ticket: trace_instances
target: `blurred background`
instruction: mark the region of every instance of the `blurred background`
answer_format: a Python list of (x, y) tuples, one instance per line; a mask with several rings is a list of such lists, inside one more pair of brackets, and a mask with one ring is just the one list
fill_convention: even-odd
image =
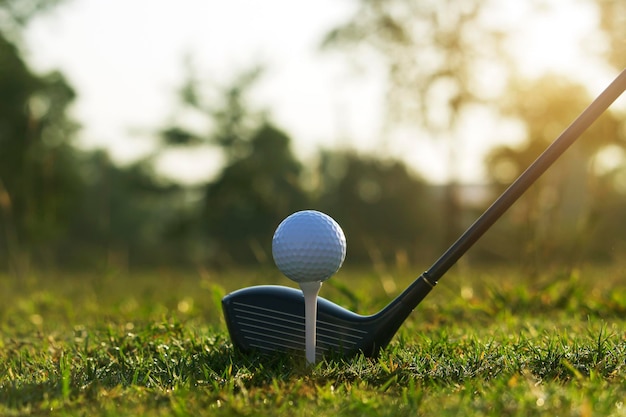
[[(626, 2), (619, 0), (432, 0), (256, 1), (54, 0), (0, 0), (0, 269), (19, 276), (33, 268), (67, 269), (224, 268), (271, 265), (271, 235), (282, 219), (294, 211), (311, 208), (327, 212), (343, 226), (348, 242), (347, 265), (428, 266), (499, 195), (626, 65)], [(626, 248), (626, 100), (623, 96), (473, 248), (463, 262), (517, 265), (537, 269), (552, 262), (605, 263), (619, 261)]]

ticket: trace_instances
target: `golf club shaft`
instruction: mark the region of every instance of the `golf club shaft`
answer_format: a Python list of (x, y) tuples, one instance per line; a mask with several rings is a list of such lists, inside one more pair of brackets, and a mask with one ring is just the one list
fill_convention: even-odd
[(578, 117), (503, 193), (460, 237), (441, 257), (408, 288), (398, 298), (412, 310), (427, 295), (437, 282), (508, 209), (561, 155), (626, 89), (626, 68), (616, 78)]

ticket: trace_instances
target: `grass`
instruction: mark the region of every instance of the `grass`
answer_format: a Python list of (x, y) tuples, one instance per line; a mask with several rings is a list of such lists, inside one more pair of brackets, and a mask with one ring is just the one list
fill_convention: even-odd
[[(617, 266), (609, 268), (590, 267), (529, 277), (518, 271), (456, 268), (416, 310), (386, 350), (376, 360), (362, 357), (318, 363), (315, 367), (306, 367), (302, 360), (283, 355), (258, 357), (233, 351), (218, 307), (221, 296), (230, 290), (257, 283), (291, 284), (273, 270), (233, 271), (226, 273), (159, 271), (149, 273), (33, 274), (21, 280), (0, 275), (0, 416), (53, 415), (110, 416), (199, 416), (203, 415), (376, 416), (430, 415), (447, 416), (520, 416), (535, 415), (626, 416), (626, 269)], [(414, 278), (405, 271), (383, 274), (345, 270), (323, 286), (322, 295), (361, 314), (377, 311)]]

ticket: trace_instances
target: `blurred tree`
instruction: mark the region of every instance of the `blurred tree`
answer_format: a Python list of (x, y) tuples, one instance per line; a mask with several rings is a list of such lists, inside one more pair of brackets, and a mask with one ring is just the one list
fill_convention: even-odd
[(26, 255), (26, 249), (43, 257), (53, 256), (48, 245), (50, 239), (64, 233), (64, 224), (77, 202), (80, 179), (74, 161), (76, 154), (71, 145), (71, 139), (75, 134), (77, 127), (66, 115), (67, 108), (74, 98), (74, 93), (60, 73), (55, 72), (42, 76), (33, 75), (23, 61), (17, 48), (0, 33), (0, 133), (0, 224), (5, 233), (0, 233), (1, 245), (13, 260), (13, 266), (17, 267), (18, 259)]
[(160, 133), (164, 146), (182, 146), (191, 147), (206, 144), (217, 146), (221, 148), (228, 164), (248, 155), (251, 150), (251, 132), (258, 128), (263, 120), (262, 116), (249, 108), (246, 102), (249, 91), (258, 80), (262, 72), (261, 68), (256, 67), (240, 73), (225, 87), (219, 87), (205, 95), (201, 81), (197, 78), (188, 60), (186, 64), (187, 76), (179, 92), (181, 120), (195, 118), (203, 120), (203, 130), (176, 121), (170, 126), (163, 129)]
[(605, 48), (608, 61), (619, 70), (626, 68), (626, 3), (622, 0), (593, 0), (598, 6), (600, 13), (600, 28), (607, 35), (608, 47)]
[[(226, 87), (219, 88), (215, 95), (202, 90), (200, 82), (191, 71), (180, 92), (181, 103), (180, 118), (189, 120), (193, 114), (195, 120), (204, 120), (199, 125), (204, 126), (206, 130), (179, 123), (175, 123), (161, 131), (165, 147), (210, 145), (220, 147), (225, 157), (225, 165), (218, 177), (207, 183), (201, 216), (195, 221), (196, 229), (201, 227), (206, 235), (207, 258), (216, 264), (226, 265), (236, 263), (265, 262), (271, 255), (271, 239), (274, 230), (281, 220), (292, 212), (306, 207), (308, 197), (301, 184), (301, 165), (295, 158), (290, 149), (291, 139), (259, 113), (251, 110), (246, 101), (249, 92), (261, 74), (261, 70), (255, 67), (236, 76), (233, 82)], [(191, 225), (186, 231), (195, 229)]]
[[(626, 211), (626, 163), (626, 153), (621, 149), (609, 146), (597, 154), (599, 160), (604, 157), (612, 162), (608, 166), (595, 171), (598, 177), (597, 185), (594, 196), (595, 208), (590, 215), (597, 219), (596, 244), (592, 249), (594, 257), (602, 259), (621, 260), (626, 249), (626, 223), (623, 219)], [(605, 49), (607, 61), (619, 71), (626, 67), (626, 2), (619, 0), (592, 0), (597, 4), (600, 15), (600, 28), (606, 36), (608, 45)], [(626, 134), (626, 121), (623, 110), (621, 114), (622, 126), (622, 135), (618, 138), (623, 141)]]
[(622, 163), (613, 167), (602, 175), (603, 180), (600, 187), (594, 191), (594, 206), (590, 213), (590, 217), (596, 226), (593, 231), (583, 238), (587, 247), (589, 259), (597, 261), (606, 261), (618, 263), (622, 263), (626, 249), (626, 221), (624, 221), (624, 213), (626, 213), (626, 165)]
[(181, 186), (159, 180), (159, 176), (151, 169), (151, 160), (140, 160), (128, 166), (118, 168), (103, 151), (97, 151), (86, 155), (80, 163), (84, 186), (81, 193), (81, 203), (67, 225), (68, 231), (67, 239), (56, 243), (60, 249), (59, 261), (66, 265), (83, 266), (96, 265), (107, 268), (122, 269), (138, 266), (187, 263), (192, 259), (191, 248), (176, 238), (179, 233), (172, 233), (172, 227), (180, 227), (188, 215), (185, 204), (186, 192)]
[(487, 9), (488, 2), (481, 0), (458, 1), (454, 0), (413, 2), (405, 0), (360, 0), (357, 12), (349, 22), (331, 31), (324, 40), (324, 45), (353, 50), (355, 46), (364, 46), (376, 52), (387, 67), (389, 82), (388, 102), (390, 120), (397, 123), (408, 123), (427, 129), (431, 137), (448, 141), (448, 185), (445, 202), (447, 225), (445, 242), (452, 242), (458, 235), (460, 212), (457, 189), (459, 178), (457, 157), (458, 139), (462, 134), (458, 129), (458, 122), (464, 110), (469, 106), (483, 100), (484, 94), (478, 81), (486, 68), (491, 68), (505, 56), (499, 49), (501, 33), (488, 27), (483, 19), (482, 13)]
[(226, 166), (219, 177), (207, 186), (204, 216), (207, 231), (211, 240), (214, 260), (219, 264), (248, 263), (255, 261), (263, 263), (271, 259), (271, 243), (273, 232), (283, 218), (295, 211), (307, 208), (308, 198), (300, 183), (301, 164), (294, 158), (289, 147), (290, 139), (287, 135), (269, 123), (265, 123), (253, 135), (250, 140), (251, 149), (250, 153)]
[(31, 261), (48, 266), (59, 263), (65, 267), (99, 264), (126, 266), (132, 261), (149, 262), (153, 259), (171, 259), (174, 252), (162, 239), (181, 212), (175, 200), (182, 195), (180, 188), (159, 182), (158, 176), (151, 172), (146, 161), (141, 161), (129, 167), (117, 168), (103, 152), (87, 153), (79, 152), (72, 145), (79, 127), (66, 114), (76, 94), (59, 72), (39, 76), (31, 72), (20, 53), (21, 33), (28, 21), (38, 14), (58, 4), (59, 0), (0, 0), (0, 266), (8, 263), (17, 273)]
[(334, 152), (322, 152), (320, 163), (321, 193), (318, 203), (322, 210), (332, 215), (342, 227), (348, 240), (348, 263), (371, 262), (377, 263), (416, 262), (426, 256), (431, 256), (430, 251), (441, 242), (441, 232), (444, 219), (440, 215), (433, 190), (424, 181), (409, 173), (405, 165), (397, 160), (383, 160), (371, 157), (363, 157), (351, 152), (342, 151)]
[[(601, 160), (596, 157), (604, 149), (624, 149), (626, 142), (623, 120), (614, 112), (608, 111), (584, 134), (512, 209), (510, 218), (515, 226), (508, 241), (523, 244), (522, 248), (513, 249), (528, 259), (549, 259), (555, 257), (556, 248), (571, 259), (580, 258), (589, 253), (593, 245), (589, 238), (597, 224), (591, 224), (596, 219), (593, 215), (601, 201), (596, 198), (598, 190), (607, 188), (598, 182), (606, 181), (593, 174), (603, 169)], [(530, 84), (519, 81), (513, 85), (508, 99), (502, 102), (504, 115), (522, 120), (526, 131), (527, 140), (519, 147), (505, 146), (494, 148), (487, 159), (488, 173), (502, 189), (522, 173), (592, 100), (582, 85), (573, 84), (561, 75), (546, 75)], [(585, 237), (583, 244), (581, 236)]]
[(0, 0), (0, 31), (6, 39), (10, 39), (12, 42), (19, 41), (20, 33), (24, 26), (35, 16), (52, 9), (65, 0)]

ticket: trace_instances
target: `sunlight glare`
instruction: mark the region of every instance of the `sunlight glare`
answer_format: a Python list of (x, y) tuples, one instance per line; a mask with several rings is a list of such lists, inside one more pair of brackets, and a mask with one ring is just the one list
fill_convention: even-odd
[(621, 167), (626, 159), (626, 153), (623, 148), (617, 145), (610, 145), (601, 149), (595, 156), (592, 163), (595, 174), (600, 176), (608, 174), (616, 170)]
[(523, 24), (512, 34), (511, 49), (517, 57), (518, 70), (525, 75), (531, 77), (536, 77), (546, 72), (553, 72), (569, 74), (576, 73), (589, 64), (591, 58), (597, 58), (602, 51), (601, 43), (589, 44), (599, 17), (596, 9), (592, 4), (579, 2), (575, 4), (555, 1), (547, 1), (545, 7), (538, 12), (529, 12), (529, 15), (519, 19)]

